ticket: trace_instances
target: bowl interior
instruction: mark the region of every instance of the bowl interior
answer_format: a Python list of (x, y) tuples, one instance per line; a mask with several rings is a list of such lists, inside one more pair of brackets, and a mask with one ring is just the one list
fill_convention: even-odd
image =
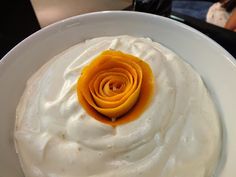
[(125, 35), (148, 37), (155, 41), (159, 42), (175, 52), (186, 61), (191, 64), (202, 77), (214, 98), (221, 115), (222, 121), (225, 127), (224, 136), (225, 152), (227, 152), (227, 158), (222, 160), (220, 176), (225, 177), (234, 176), (234, 161), (236, 161), (236, 140), (233, 136), (236, 132), (234, 128), (236, 112), (236, 63), (233, 57), (217, 44), (199, 32), (185, 25), (166, 18), (148, 14), (133, 12), (102, 12), (83, 15), (59, 22), (43, 29), (23, 41), (4, 57), (0, 64), (0, 81), (1, 85), (0, 96), (0, 155), (0, 176), (4, 177), (8, 176), (19, 177), (23, 176), (17, 156), (14, 149), (13, 136), (15, 113), (16, 106), (23, 92), (26, 82), (30, 76), (46, 62), (55, 55), (75, 44), (91, 38), (103, 36)]

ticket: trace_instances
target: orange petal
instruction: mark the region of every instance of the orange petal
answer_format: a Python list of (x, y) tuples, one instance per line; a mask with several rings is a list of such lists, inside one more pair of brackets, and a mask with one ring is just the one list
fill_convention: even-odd
[(117, 51), (108, 50), (103, 52), (98, 56), (87, 66), (83, 70), (77, 85), (77, 92), (79, 101), (89, 115), (100, 121), (114, 126), (120, 124), (131, 121), (138, 117), (145, 108), (149, 102), (153, 93), (154, 81), (152, 72), (148, 64), (136, 57)]

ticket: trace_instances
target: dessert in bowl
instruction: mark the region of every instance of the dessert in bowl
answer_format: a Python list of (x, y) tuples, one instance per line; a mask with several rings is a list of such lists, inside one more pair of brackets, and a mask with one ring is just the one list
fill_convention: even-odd
[[(120, 176), (136, 176), (171, 175), (175, 174), (184, 175), (204, 176), (214, 174), (216, 165), (219, 164), (221, 148), (225, 138), (221, 139), (221, 128), (218, 117), (218, 112), (223, 120), (227, 114), (221, 109), (226, 110), (224, 97), (219, 92), (222, 88), (218, 85), (221, 78), (213, 77), (217, 68), (209, 70), (206, 64), (213, 62), (223, 62), (227, 66), (233, 68), (229, 71), (235, 73), (233, 64), (228, 62), (230, 57), (226, 52), (219, 56), (219, 51), (225, 51), (208, 39), (195, 31), (185, 26), (167, 19), (146, 14), (122, 12), (112, 12), (87, 15), (70, 19), (47, 28), (29, 38), (10, 53), (7, 57), (15, 56), (21, 48), (26, 49), (34, 39), (34, 44), (29, 51), (17, 56), (23, 61), (22, 57), (31, 62), (30, 68), (20, 76), (23, 83), (13, 104), (15, 109), (24, 90), (26, 82), (31, 76), (17, 110), (16, 144), (26, 176), (54, 175), (109, 176), (115, 175)], [(152, 98), (139, 116), (127, 122), (117, 125), (110, 125), (95, 118), (81, 105), (76, 87), (81, 74), (84, 67), (88, 67), (104, 50), (111, 50), (115, 52), (121, 52), (125, 55), (131, 55), (147, 63), (151, 69), (155, 81)], [(217, 111), (199, 75), (201, 75), (218, 109)], [(230, 162), (229, 158), (222, 174), (229, 174)], [(122, 120), (122, 116), (129, 114), (126, 112), (113, 119), (111, 123)], [(34, 66), (31, 57), (42, 58)], [(4, 174), (19, 174), (17, 170), (11, 172), (5, 169)], [(36, 56), (34, 52), (39, 50), (45, 51)], [(171, 27), (177, 26), (178, 36)], [(199, 47), (202, 51), (196, 57), (196, 51)], [(176, 45), (176, 41), (183, 41), (182, 46)], [(34, 74), (47, 60), (49, 62)], [(115, 30), (121, 23), (124, 28)], [(119, 23), (111, 27), (115, 19)], [(14, 158), (3, 163), (16, 161)], [(75, 38), (79, 28), (81, 33)], [(208, 50), (204, 50), (204, 44), (208, 46)], [(126, 34), (134, 36), (116, 36)], [(140, 17), (144, 18), (141, 25)], [(109, 26), (104, 32), (104, 26)], [(114, 37), (100, 37), (105, 35)], [(227, 130), (231, 130), (226, 123)], [(93, 29), (94, 24), (98, 29)], [(6, 65), (9, 60), (4, 60)], [(131, 109), (136, 109), (134, 104)], [(71, 36), (63, 36), (68, 33)], [(155, 20), (157, 24), (152, 25)], [(27, 68), (27, 64), (23, 66)]]
[(147, 177), (162, 176), (191, 176), (202, 177), (212, 175), (219, 158), (221, 136), (218, 116), (211, 99), (199, 75), (173, 52), (159, 44), (145, 38), (137, 38), (129, 36), (116, 36), (114, 37), (104, 37), (92, 39), (76, 45), (53, 58), (30, 78), (17, 109), (15, 134), (17, 150), (26, 176), (35, 177), (52, 175), (57, 176), (143, 176)]

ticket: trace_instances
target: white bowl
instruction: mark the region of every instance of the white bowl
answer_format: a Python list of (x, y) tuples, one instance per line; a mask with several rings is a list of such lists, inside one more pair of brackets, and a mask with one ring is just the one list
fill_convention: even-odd
[(1, 60), (0, 67), (0, 158), (0, 177), (21, 177), (23, 176), (17, 155), (15, 152), (13, 140), (13, 134), (15, 115), (15, 110), (20, 97), (22, 95), (26, 82), (32, 74), (51, 58), (57, 54), (75, 44), (90, 38), (102, 36), (109, 36), (126, 34), (128, 35), (149, 37), (154, 40), (161, 43), (174, 51), (195, 68), (202, 77), (215, 100), (221, 116), (223, 127), (223, 149), (222, 157), (216, 172), (217, 176), (224, 177), (236, 177), (236, 171), (235, 165), (236, 161), (236, 72), (236, 61), (231, 55), (215, 42), (199, 32), (183, 24), (166, 18), (148, 14), (133, 12), (115, 11), (117, 12), (102, 12), (87, 14), (70, 18), (52, 25), (41, 30), (32, 35), (19, 44), (13, 49)]

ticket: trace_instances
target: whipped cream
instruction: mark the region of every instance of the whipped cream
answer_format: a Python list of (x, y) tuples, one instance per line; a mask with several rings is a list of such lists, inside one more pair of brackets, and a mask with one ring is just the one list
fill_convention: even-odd
[[(19, 155), (22, 167), (26, 177), (135, 177), (139, 176), (146, 177), (208, 177), (212, 175), (219, 158), (221, 135), (218, 115), (210, 96), (199, 75), (173, 52), (165, 47), (147, 38), (137, 38), (129, 36), (117, 36), (113, 37), (104, 37), (92, 39), (76, 45), (56, 56), (46, 64), (29, 79), (26, 88), (18, 106), (16, 116), (15, 141), (16, 148)], [(155, 91), (153, 99), (149, 106), (140, 117), (129, 123), (114, 127), (102, 123), (87, 114), (78, 102), (76, 88), (77, 81), (82, 69), (95, 57), (101, 52), (110, 49), (119, 50), (143, 59), (151, 66), (155, 79)]]

